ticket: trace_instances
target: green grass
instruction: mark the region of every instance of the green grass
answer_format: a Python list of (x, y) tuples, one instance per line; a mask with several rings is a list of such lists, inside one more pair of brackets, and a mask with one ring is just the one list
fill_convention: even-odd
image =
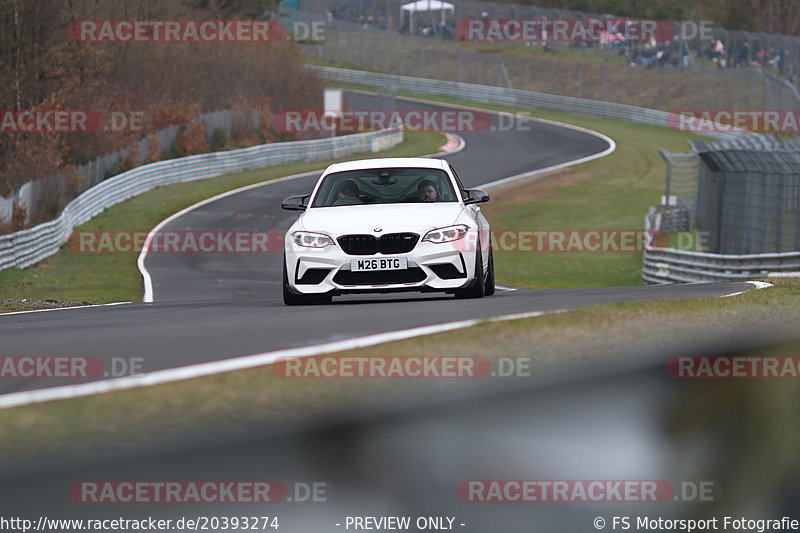
[[(650, 205), (658, 204), (664, 187), (664, 164), (656, 149), (680, 151), (688, 149), (687, 141), (694, 137), (687, 134), (649, 126), (625, 124), (608, 120), (570, 117), (568, 122), (589, 128), (611, 137), (617, 144), (616, 150), (610, 155), (546, 177), (530, 185), (520, 185), (496, 190), (493, 201), (484, 210), (495, 227), (502, 230), (605, 230), (642, 231), (645, 217)], [(538, 288), (632, 285), (641, 283), (640, 275), (642, 256), (640, 252), (520, 252), (500, 252), (496, 256), (497, 271), (504, 282)], [(535, 113), (539, 117), (564, 121), (563, 115), (551, 113)]]
[[(45, 307), (53, 305), (42, 305), (42, 299), (73, 303), (91, 302), (100, 303), (141, 300), (142, 290), (141, 278), (136, 266), (137, 253), (80, 253), (65, 245), (57, 254), (27, 269), (12, 269), (0, 272), (0, 312)], [(230, 174), (211, 179), (162, 187), (143, 194), (110, 208), (88, 222), (76, 228), (74, 232), (87, 231), (125, 231), (146, 232), (169, 215), (206, 198), (241, 186), (322, 168), (335, 161), (321, 161), (308, 163), (296, 163)], [(434, 152), (446, 141), (442, 133), (430, 132), (406, 133), (406, 139), (401, 145), (374, 155), (382, 157), (398, 157), (420, 155)], [(340, 160), (353, 159), (349, 156)]]

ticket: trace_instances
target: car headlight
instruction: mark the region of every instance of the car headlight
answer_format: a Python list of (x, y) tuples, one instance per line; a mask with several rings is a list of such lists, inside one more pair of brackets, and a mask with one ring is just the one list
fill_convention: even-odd
[(323, 248), (330, 245), (334, 245), (333, 239), (327, 235), (319, 233), (301, 231), (297, 231), (292, 234), (294, 243), (299, 246), (314, 248)]
[(455, 225), (446, 227), (434, 229), (425, 234), (422, 240), (427, 242), (438, 243), (443, 243), (463, 239), (467, 234), (469, 230), (469, 227), (465, 225)]

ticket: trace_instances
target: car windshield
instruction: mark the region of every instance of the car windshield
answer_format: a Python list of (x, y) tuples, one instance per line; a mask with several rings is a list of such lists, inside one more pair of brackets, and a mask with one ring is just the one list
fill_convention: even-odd
[(456, 202), (456, 196), (449, 175), (441, 169), (429, 168), (378, 168), (356, 170), (332, 173), (325, 177), (310, 207), (326, 207), (350, 205), (428, 202)]

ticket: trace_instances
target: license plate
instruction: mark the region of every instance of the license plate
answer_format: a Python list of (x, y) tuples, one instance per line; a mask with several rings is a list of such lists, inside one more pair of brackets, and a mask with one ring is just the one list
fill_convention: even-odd
[(383, 258), (361, 259), (351, 259), (351, 271), (367, 271), (390, 270), (402, 270), (407, 269), (407, 258), (401, 257), (403, 258)]

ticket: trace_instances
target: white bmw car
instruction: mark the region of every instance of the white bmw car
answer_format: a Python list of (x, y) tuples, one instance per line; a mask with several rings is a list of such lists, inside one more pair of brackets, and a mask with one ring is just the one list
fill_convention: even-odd
[(489, 195), (480, 189), (464, 189), (455, 170), (444, 160), (420, 158), (384, 158), (333, 164), (325, 170), (310, 195), (292, 196), (283, 201), (282, 208), (303, 212), (286, 233), (283, 284), (284, 303), (294, 305), (331, 302), (332, 296), (355, 293), (380, 293), (404, 291), (443, 291), (461, 298), (477, 298), (495, 293), (494, 270), (488, 222), (477, 204), (489, 201)]

